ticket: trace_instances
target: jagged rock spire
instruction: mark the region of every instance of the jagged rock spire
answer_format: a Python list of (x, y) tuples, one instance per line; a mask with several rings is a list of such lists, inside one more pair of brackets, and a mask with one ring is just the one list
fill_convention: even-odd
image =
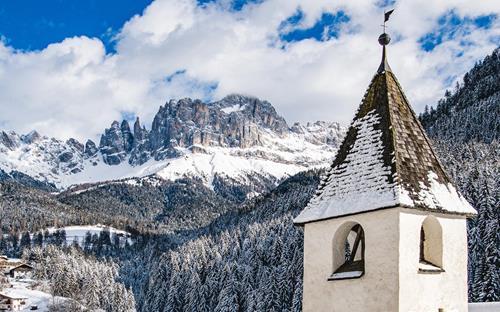
[(372, 80), (343, 142), (332, 165), (321, 182), (317, 193), (294, 221), (299, 224), (386, 208), (401, 207), (464, 215), (472, 215), (476, 213), (470, 205), (455, 189), (437, 158), (423, 129), (387, 62), (385, 48), (391, 39), (385, 32), (378, 38), (383, 47), (382, 62)]

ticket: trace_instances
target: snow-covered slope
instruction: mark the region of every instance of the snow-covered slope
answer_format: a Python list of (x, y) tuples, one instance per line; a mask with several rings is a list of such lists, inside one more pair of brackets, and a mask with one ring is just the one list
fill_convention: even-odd
[(14, 132), (10, 132), (0, 131), (0, 169), (8, 173), (15, 171), (24, 173), (39, 181), (57, 182), (64, 176), (75, 174), (83, 170), (84, 166), (83, 146), (75, 140), (71, 139), (65, 142), (54, 138), (42, 137), (35, 130), (27, 135), (19, 135)]
[(60, 227), (61, 228), (52, 227), (45, 229), (51, 234), (60, 231), (64, 230), (66, 239), (66, 243), (69, 247), (73, 242), (78, 242), (82, 248), (87, 234), (88, 232), (92, 235), (100, 235), (101, 231), (108, 230), (112, 238), (116, 234), (119, 238), (121, 244), (125, 244), (125, 239), (127, 239), (129, 244), (133, 242), (130, 239), (131, 234), (125, 231), (114, 228), (101, 225), (97, 224), (98, 225), (80, 225)]
[(210, 187), (215, 176), (227, 177), (244, 184), (256, 176), (278, 180), (307, 169), (325, 166), (330, 162), (344, 134), (344, 128), (335, 123), (318, 122), (306, 125), (296, 124), (289, 128), (283, 118), (278, 115), (270, 104), (253, 98), (233, 95), (218, 102), (207, 104), (187, 99), (169, 103), (160, 109), (153, 123), (153, 128), (149, 132), (136, 121), (133, 134), (127, 122), (113, 122), (112, 127), (106, 130), (98, 147), (90, 140), (84, 145), (73, 139), (65, 141), (42, 136), (35, 132), (25, 135), (19, 135), (13, 132), (0, 131), (0, 169), (7, 173), (16, 171), (24, 173), (40, 181), (52, 183), (62, 190), (72, 185), (155, 175), (163, 179), (173, 180), (183, 177), (199, 178)]
[[(10, 283), (12, 286), (3, 290), (2, 294), (16, 298), (24, 298), (25, 304), (21, 306), (21, 311), (33, 311), (32, 307), (36, 307), (36, 310), (40, 312), (45, 312), (52, 311), (50, 307), (55, 304), (60, 304), (72, 299), (58, 296), (52, 296), (49, 292), (49, 286), (45, 286), (45, 291), (34, 289), (32, 285), (40, 284), (38, 287), (44, 286), (41, 282), (35, 280), (19, 281), (12, 279)], [(75, 302), (76, 306), (81, 306), (82, 310), (86, 308)]]

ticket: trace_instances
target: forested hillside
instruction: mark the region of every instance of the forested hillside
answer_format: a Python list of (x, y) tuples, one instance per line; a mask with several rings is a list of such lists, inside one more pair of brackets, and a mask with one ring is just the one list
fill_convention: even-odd
[[(232, 209), (243, 202), (249, 190), (242, 190), (245, 186), (231, 183), (222, 179), (214, 181), (214, 190), (210, 189), (199, 180), (184, 178), (173, 182), (151, 177), (146, 178), (138, 178), (94, 184), (79, 185), (67, 191), (55, 194), (21, 184), (14, 181), (4, 181), (0, 183), (0, 212), (3, 216), (0, 220), (0, 233), (16, 235), (28, 231), (35, 232), (51, 226), (60, 226), (76, 224), (93, 224), (102, 223), (139, 233), (150, 232), (166, 232), (204, 226), (220, 215)], [(270, 188), (273, 184), (269, 182), (265, 187)], [(263, 176), (262, 181), (267, 181)]]
[(24, 258), (29, 260), (34, 266), (34, 276), (39, 279), (48, 281), (52, 295), (73, 299), (78, 305), (72, 307), (70, 302), (62, 303), (60, 307), (51, 307), (55, 311), (78, 311), (80, 304), (94, 311), (127, 312), (134, 311), (135, 302), (131, 291), (125, 288), (122, 282), (117, 281), (118, 275), (118, 266), (111, 261), (98, 261), (84, 255), (76, 248), (62, 250), (52, 245), (43, 248), (35, 247), (25, 253)]
[(465, 74), (462, 83), (457, 83), (453, 91), (446, 91), (444, 98), (439, 101), (436, 107), (426, 107), (425, 111), (420, 117), (421, 122), (431, 137), (437, 140), (452, 140), (456, 142), (476, 142), (491, 143), (498, 140), (500, 131), (500, 89), (500, 48), (497, 48), (482, 61), (477, 63), (469, 72)]
[(500, 145), (498, 141), (500, 133), (500, 51), (498, 47), (493, 53), (477, 64), (465, 75), (462, 83), (457, 85), (453, 92), (447, 91), (444, 98), (438, 102), (437, 108), (432, 108), (420, 116), (421, 121), (433, 141), (442, 162), (463, 194), (478, 212), (478, 216), (469, 221), (469, 300), (474, 301), (500, 301), (500, 277), (498, 268), (500, 267), (500, 230), (499, 226), (500, 212)]
[(499, 144), (495, 141), (490, 144), (474, 142), (462, 143), (444, 140), (446, 141), (434, 141), (441, 159), (462, 193), (478, 212), (476, 217), (468, 221), (469, 261), (468, 265), (469, 271), (469, 301), (500, 301), (500, 278), (498, 269), (500, 264), (500, 231), (499, 226), (500, 208), (500, 170), (499, 163), (500, 155)]
[[(302, 257), (303, 235), (301, 229), (293, 225), (292, 219), (305, 205), (314, 192), (318, 182), (318, 173), (310, 172), (297, 175), (284, 182), (275, 190), (238, 211), (223, 216), (207, 227), (199, 229), (192, 233), (184, 233), (175, 240), (185, 241), (177, 247), (167, 251), (152, 263), (149, 270), (150, 275), (142, 291), (136, 294), (136, 299), (140, 304), (143, 311), (300, 311), (302, 295)], [(168, 237), (167, 241), (174, 240)]]

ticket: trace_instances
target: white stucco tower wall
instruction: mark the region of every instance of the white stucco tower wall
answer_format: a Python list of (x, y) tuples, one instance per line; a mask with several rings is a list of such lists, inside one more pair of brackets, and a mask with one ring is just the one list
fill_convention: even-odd
[[(308, 312), (334, 312), (361, 311), (381, 312), (398, 311), (399, 281), (399, 209), (387, 209), (372, 212), (304, 224), (304, 256), (303, 311)], [(353, 223), (361, 224), (365, 234), (365, 274), (359, 278), (329, 281), (328, 279), (337, 268), (334, 267), (335, 247), (334, 237), (338, 230)]]
[[(366, 312), (467, 312), (467, 256), (466, 221), (465, 217), (453, 215), (431, 213), (403, 208), (391, 208), (304, 224), (304, 267), (303, 312)], [(365, 274), (359, 278), (340, 280), (327, 280), (336, 269), (335, 264), (336, 233), (346, 225), (350, 227), (354, 224), (361, 224), (365, 234)], [(429, 216), (435, 218), (440, 224), (442, 231), (442, 268), (445, 272), (419, 273), (420, 229), (425, 219)]]
[[(462, 216), (426, 212), (408, 209), (401, 209), (399, 226), (400, 230), (399, 248), (400, 252), (399, 269), (399, 311), (409, 312), (425, 312), (429, 311), (444, 312), (468, 312), (467, 283), (467, 241), (466, 218)], [(429, 217), (435, 218), (441, 227), (442, 233), (442, 268), (445, 272), (433, 273), (419, 273), (417, 268), (419, 267), (419, 253), (420, 229), (425, 219)]]

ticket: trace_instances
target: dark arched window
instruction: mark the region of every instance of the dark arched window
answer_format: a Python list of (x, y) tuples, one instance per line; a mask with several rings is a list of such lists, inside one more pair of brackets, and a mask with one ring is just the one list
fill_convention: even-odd
[(346, 228), (340, 227), (333, 242), (338, 246), (334, 246), (334, 252), (341, 253), (342, 257), (336, 256), (334, 260), (334, 265), (336, 268), (329, 279), (333, 280), (353, 278), (360, 278), (364, 273), (364, 262), (365, 240), (364, 231), (361, 225), (355, 224)]
[(425, 258), (424, 250), (425, 248), (425, 233), (423, 225), (422, 224), (420, 231), (420, 250), (419, 261), (421, 262), (426, 261)]

